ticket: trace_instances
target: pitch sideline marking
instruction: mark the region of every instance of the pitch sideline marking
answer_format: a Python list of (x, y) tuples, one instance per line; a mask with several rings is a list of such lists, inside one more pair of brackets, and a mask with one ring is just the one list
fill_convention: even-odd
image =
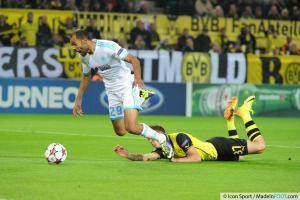
[[(27, 130), (9, 129), (1, 129), (0, 127), (0, 131), (15, 132), (24, 133), (28, 133), (26, 132), (37, 134), (41, 133), (42, 134), (59, 135), (77, 136), (86, 136), (91, 137), (108, 138), (121, 138), (116, 136), (103, 135), (99, 135), (91, 134), (85, 135), (76, 133), (64, 132), (43, 131), (41, 130), (35, 131), (31, 130)], [(300, 149), (300, 146), (294, 146), (276, 145), (267, 145), (267, 147), (283, 148), (294, 149)], [(144, 138), (134, 137), (121, 137), (125, 139), (140, 140)]]
[(300, 147), (298, 146), (291, 146), (277, 145), (267, 145), (267, 147), (271, 147), (284, 148), (296, 149), (300, 149)]
[[(47, 131), (37, 130), (39, 131), (33, 130), (27, 130), (9, 129), (1, 129), (0, 127), (0, 131), (12, 132), (25, 133), (30, 133), (37, 134), (41, 133), (42, 134), (59, 135), (77, 136), (87, 136), (91, 137), (108, 138), (121, 138), (117, 136), (103, 135), (99, 135), (91, 134), (85, 135), (76, 133), (64, 132), (59, 132)], [(140, 140), (144, 138), (132, 137), (121, 137), (125, 139)]]

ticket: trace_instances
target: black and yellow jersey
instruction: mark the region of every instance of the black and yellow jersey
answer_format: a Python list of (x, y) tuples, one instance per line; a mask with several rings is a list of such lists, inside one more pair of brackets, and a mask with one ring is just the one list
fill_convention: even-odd
[[(192, 146), (196, 149), (200, 156), (202, 160), (217, 160), (218, 155), (216, 149), (212, 143), (208, 142), (204, 142), (187, 133), (178, 132), (178, 133), (167, 134), (171, 142), (174, 149), (174, 157), (177, 158), (186, 157), (187, 155), (186, 153), (191, 146)], [(161, 149), (157, 149), (153, 152), (155, 152), (159, 154), (161, 158), (165, 158)]]
[[(179, 158), (186, 157), (188, 149), (192, 146), (196, 149), (200, 156), (202, 160), (209, 160), (230, 161), (238, 161), (240, 156), (247, 155), (248, 153), (247, 141), (243, 139), (236, 138), (214, 137), (204, 142), (200, 140), (189, 134), (180, 132), (178, 133), (167, 134), (170, 140), (174, 149), (174, 157)], [(160, 148), (153, 151), (159, 154), (161, 158), (166, 158), (163, 153), (162, 149)]]

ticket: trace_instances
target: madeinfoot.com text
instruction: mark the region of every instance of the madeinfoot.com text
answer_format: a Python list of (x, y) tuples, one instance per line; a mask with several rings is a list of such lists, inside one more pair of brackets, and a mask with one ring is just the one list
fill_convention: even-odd
[(220, 200), (300, 200), (300, 193), (220, 193)]

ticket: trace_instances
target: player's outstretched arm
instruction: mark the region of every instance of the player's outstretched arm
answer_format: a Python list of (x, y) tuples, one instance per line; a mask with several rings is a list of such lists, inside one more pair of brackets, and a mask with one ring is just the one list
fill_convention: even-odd
[(172, 158), (171, 161), (174, 162), (201, 162), (201, 158), (194, 146), (191, 146), (187, 151), (187, 153), (186, 151), (187, 156), (182, 158)]
[(145, 154), (133, 154), (128, 152), (123, 146), (119, 145), (114, 148), (114, 150), (115, 152), (122, 157), (126, 158), (133, 161), (152, 161), (160, 158), (160, 155), (154, 152)]
[(140, 62), (138, 58), (130, 54), (128, 54), (128, 55), (125, 59), (126, 62), (131, 63), (133, 68), (135, 80), (134, 83), (140, 87), (138, 88), (143, 88), (144, 86), (144, 84), (141, 78), (141, 69)]
[(77, 96), (75, 102), (75, 104), (73, 108), (73, 115), (75, 116), (79, 116), (83, 115), (82, 106), (82, 99), (83, 95), (89, 84), (90, 80), (90, 76), (83, 76), (82, 80), (81, 81)]

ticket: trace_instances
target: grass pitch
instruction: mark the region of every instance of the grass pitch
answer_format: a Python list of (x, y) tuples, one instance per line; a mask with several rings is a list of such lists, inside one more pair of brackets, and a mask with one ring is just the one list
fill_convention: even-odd
[[(267, 148), (264, 154), (247, 156), (244, 162), (206, 162), (194, 164), (190, 163), (173, 163), (163, 160), (148, 162), (135, 162), (124, 159), (115, 154), (112, 150), (117, 144), (121, 144), (128, 148), (130, 152), (141, 153), (151, 152), (152, 148), (145, 139), (139, 136), (127, 135), (123, 137), (115, 136), (107, 116), (88, 115), (81, 118), (74, 118), (70, 115), (0, 115), (0, 199), (131, 199), (219, 199), (220, 192), (299, 192), (300, 178), (300, 126), (299, 119), (267, 118), (254, 118), (266, 141)], [(182, 117), (170, 117), (144, 116), (139, 120), (148, 124), (160, 124), (166, 127), (168, 132), (183, 131), (190, 133), (203, 140), (216, 136), (227, 136), (226, 122), (221, 118), (204, 118), (196, 117), (189, 119)], [(54, 142), (61, 143), (68, 149), (68, 157), (63, 165), (49, 165), (42, 156), (48, 144)], [(246, 138), (241, 119), (236, 121), (240, 138)]]

